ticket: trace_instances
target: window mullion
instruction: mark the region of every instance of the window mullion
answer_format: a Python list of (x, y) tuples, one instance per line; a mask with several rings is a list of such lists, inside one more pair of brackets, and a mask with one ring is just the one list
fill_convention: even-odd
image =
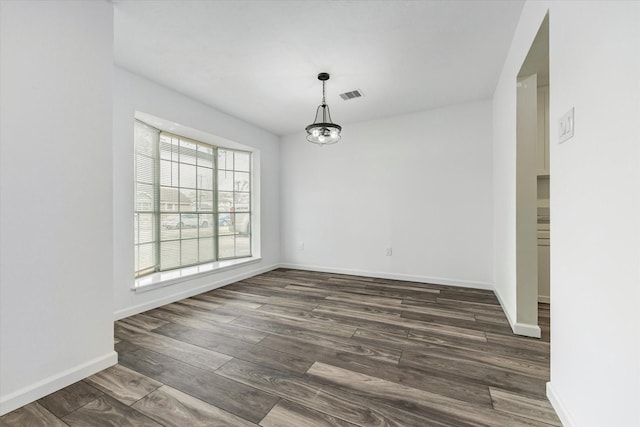
[(213, 227), (214, 233), (213, 243), (214, 245), (214, 258), (217, 262), (219, 259), (219, 224), (218, 193), (219, 189), (218, 168), (218, 149), (216, 146), (213, 151), (213, 155), (212, 162), (213, 168), (212, 175), (213, 181), (212, 185), (213, 193), (213, 204), (212, 208), (213, 212), (214, 228)]
[(153, 253), (154, 259), (154, 272), (160, 271), (160, 240), (161, 234), (160, 195), (160, 131), (158, 131), (156, 135), (157, 141), (153, 144), (154, 164), (154, 180), (153, 184), (154, 196), (153, 216), (154, 220), (154, 237), (153, 241), (154, 247)]
[(252, 254), (253, 252), (253, 237), (252, 239), (253, 234), (251, 229), (252, 223), (252, 218), (253, 206), (252, 202), (253, 196), (253, 160), (251, 156), (249, 158), (249, 192), (248, 208), (249, 222), (247, 232), (248, 237), (249, 235), (249, 253)]

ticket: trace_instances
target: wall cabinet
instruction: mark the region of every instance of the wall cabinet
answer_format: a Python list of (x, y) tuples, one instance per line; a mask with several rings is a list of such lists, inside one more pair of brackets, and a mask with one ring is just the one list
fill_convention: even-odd
[(537, 133), (536, 156), (536, 175), (549, 175), (549, 86), (542, 86), (537, 88)]

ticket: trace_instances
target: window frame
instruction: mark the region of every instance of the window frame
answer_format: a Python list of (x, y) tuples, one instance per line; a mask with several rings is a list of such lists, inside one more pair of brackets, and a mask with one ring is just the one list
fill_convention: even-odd
[[(151, 241), (142, 244), (152, 244), (152, 263), (153, 265), (142, 270), (137, 269), (134, 262), (134, 278), (139, 278), (157, 272), (158, 260), (159, 259), (158, 246), (159, 231), (157, 225), (160, 223), (153, 217), (157, 215), (156, 207), (158, 198), (157, 189), (155, 184), (158, 180), (157, 160), (160, 134), (160, 130), (140, 120), (136, 120), (134, 127), (134, 222), (134, 235), (134, 245), (138, 250), (133, 252), (137, 258), (136, 262), (139, 262), (139, 255), (141, 243), (139, 242), (140, 224), (140, 214), (151, 214), (153, 224)], [(153, 176), (151, 185), (152, 187), (152, 198), (151, 209), (138, 210), (138, 184), (144, 184), (149, 185), (149, 183), (138, 181), (138, 158), (139, 154), (151, 160), (152, 168), (151, 175)], [(151, 154), (146, 154), (139, 152), (136, 137), (135, 124), (140, 124), (149, 129), (156, 132), (155, 140), (152, 143)]]
[[(153, 246), (154, 266), (133, 272), (136, 282), (155, 273), (164, 273), (206, 265), (211, 263), (228, 264), (237, 264), (255, 259), (253, 247), (253, 198), (254, 194), (253, 177), (253, 151), (224, 147), (163, 130), (135, 117), (135, 125), (140, 124), (157, 132), (158, 134), (153, 147), (153, 172), (154, 182), (152, 183), (154, 196), (152, 216), (153, 226), (153, 236), (151, 242)], [(221, 227), (219, 221), (220, 216), (219, 199), (220, 188), (218, 176), (220, 151), (230, 152), (234, 153), (233, 173), (235, 174), (235, 153), (245, 154), (248, 158), (248, 169), (239, 171), (248, 174), (248, 191), (239, 193), (248, 194), (248, 210), (239, 213), (248, 215), (248, 222), (246, 226), (246, 237), (248, 241), (248, 254), (238, 255), (236, 223), (235, 218), (237, 213), (234, 209), (230, 214), (234, 219), (232, 233), (227, 235), (233, 236), (233, 256), (221, 257), (220, 249)], [(197, 179), (199, 167), (198, 146), (202, 146), (212, 151), (211, 166), (202, 166), (211, 170), (212, 180), (211, 189), (212, 197), (210, 210), (201, 213), (199, 203), (200, 191), (210, 191), (198, 187)], [(196, 263), (182, 264), (182, 255), (178, 255), (178, 265), (162, 269), (162, 242), (173, 241), (179, 242), (180, 252), (182, 251), (182, 242), (193, 239), (196, 243)], [(196, 227), (197, 233), (195, 238), (183, 238), (183, 227), (179, 228), (178, 239), (162, 240), (162, 225), (163, 215), (178, 214), (179, 221), (187, 214), (196, 215)], [(178, 166), (178, 185), (163, 185), (163, 178), (161, 174), (161, 165), (163, 160), (161, 151), (163, 136), (178, 139), (178, 160), (168, 159), (171, 170), (175, 162)], [(182, 210), (179, 195), (177, 210), (169, 212), (161, 209), (161, 193), (163, 188), (174, 189), (181, 195), (183, 189), (193, 190), (196, 200), (186, 212)], [(195, 144), (195, 161), (193, 165), (196, 175), (195, 188), (183, 187), (180, 181), (182, 164), (192, 164), (181, 161), (182, 141)], [(213, 258), (204, 261), (200, 260), (201, 240), (209, 238), (213, 239)], [(201, 237), (200, 214), (212, 215), (212, 229), (211, 236)], [(137, 141), (134, 136), (134, 183), (138, 182), (137, 156), (138, 154)], [(137, 186), (134, 190), (134, 220), (139, 221)], [(134, 237), (134, 245), (139, 246), (139, 234)], [(234, 179), (233, 206), (235, 209), (235, 181)]]

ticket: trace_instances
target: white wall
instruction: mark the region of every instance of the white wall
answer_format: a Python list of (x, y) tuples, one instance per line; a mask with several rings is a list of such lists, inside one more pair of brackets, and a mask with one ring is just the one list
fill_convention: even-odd
[[(496, 239), (496, 288), (508, 311), (515, 311), (515, 194), (511, 182), (515, 177), (515, 77), (548, 7), (550, 19), (550, 77), (551, 243), (551, 380), (547, 393), (566, 426), (640, 426), (640, 280), (640, 142), (640, 86), (640, 2), (595, 2), (528, 2), (525, 6), (494, 96), (494, 180)], [(575, 137), (559, 146), (557, 135), (558, 118), (575, 106)]]
[[(304, 132), (283, 137), (281, 151), (282, 235), (283, 261), (290, 265), (316, 269), (430, 282), (490, 288), (493, 281), (491, 175), (491, 103), (484, 101), (344, 126), (343, 139), (334, 146), (320, 147), (306, 142)], [(387, 247), (392, 247), (393, 256), (386, 256)]]
[(540, 2), (535, 14), (528, 19), (520, 19), (493, 98), (493, 205), (495, 280), (495, 290), (512, 325), (517, 322), (516, 304), (517, 300), (516, 281), (516, 170), (517, 149), (516, 140), (517, 76), (546, 13), (546, 2)]
[(0, 158), (0, 415), (116, 363), (117, 356), (113, 349), (111, 123), (113, 17), (109, 2), (23, 1), (0, 3)]
[[(113, 181), (114, 191), (113, 206), (114, 226), (113, 235), (115, 318), (121, 318), (224, 285), (243, 278), (273, 269), (280, 260), (279, 138), (270, 133), (120, 68), (115, 67), (114, 92), (113, 153)], [(261, 179), (254, 183), (254, 191), (260, 193), (260, 220), (253, 223), (254, 231), (260, 238), (260, 247), (253, 249), (263, 257), (259, 263), (217, 273), (142, 293), (133, 292), (134, 258), (133, 214), (134, 206), (133, 181), (133, 123), (136, 110), (212, 135), (246, 145), (257, 151), (261, 164), (256, 174)]]
[(537, 75), (520, 78), (517, 90), (517, 109), (516, 190), (516, 228), (517, 232), (516, 247), (516, 269), (518, 286), (517, 299), (517, 318), (513, 328), (515, 332), (538, 338), (542, 335), (537, 324), (538, 284), (537, 235), (537, 189), (536, 166), (537, 136)]

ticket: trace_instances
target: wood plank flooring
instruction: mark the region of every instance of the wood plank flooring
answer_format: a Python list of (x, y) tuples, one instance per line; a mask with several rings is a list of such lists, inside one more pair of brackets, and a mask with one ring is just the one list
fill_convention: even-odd
[(292, 426), (561, 426), (545, 395), (545, 384), (549, 377), (549, 305), (540, 304), (539, 310), (542, 340), (514, 336), (494, 294), (489, 291), (285, 269), (280, 269), (116, 322), (114, 335), (120, 363), (0, 418), (0, 426)]

